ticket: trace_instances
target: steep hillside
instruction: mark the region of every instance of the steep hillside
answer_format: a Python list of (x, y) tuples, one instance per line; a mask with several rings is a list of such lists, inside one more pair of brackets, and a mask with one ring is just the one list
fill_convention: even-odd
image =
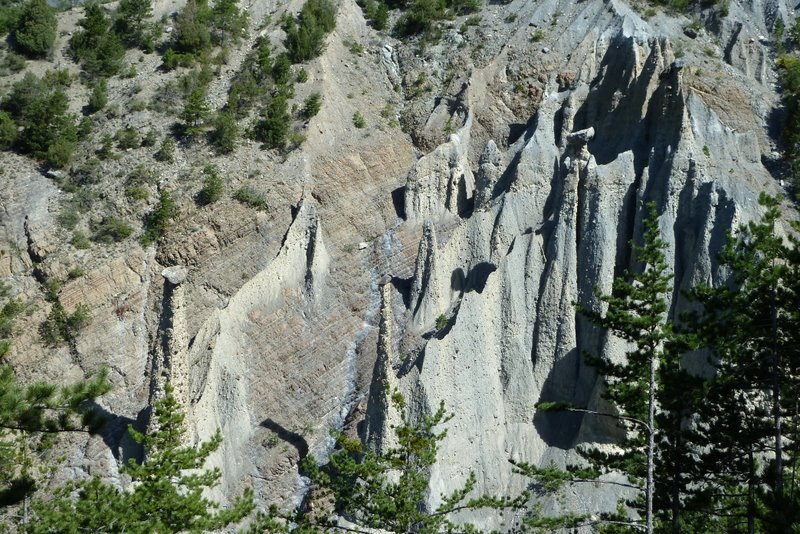
[[(630, 262), (629, 240), (642, 236), (642, 203), (655, 200), (675, 282), (670, 312), (675, 317), (687, 306), (680, 290), (722, 277), (716, 258), (728, 230), (759, 216), (758, 192), (782, 195), (776, 55), (772, 33), (777, 20), (794, 21), (794, 12), (781, 0), (757, 0), (678, 13), (619, 0), (512, 0), (444, 21), (438, 39), (375, 30), (354, 0), (342, 0), (321, 56), (291, 67), (289, 141), (283, 150), (257, 140), (260, 116), (279, 88), (236, 119), (245, 135), (230, 153), (220, 154), (205, 135), (215, 129), (209, 117), (189, 136), (184, 106), (198, 77), (211, 74), (204, 91), (207, 108), (221, 111), (260, 43), (271, 42), (273, 60), (285, 47), (281, 18), (299, 12), (302, 1), (250, 0), (239, 5), (250, 14), (246, 36), (203, 74), (198, 66), (164, 69), (160, 53), (128, 48), (121, 73), (107, 80), (108, 104), (96, 114), (85, 110), (93, 87), (77, 80), (80, 68), (66, 53), (84, 9), (60, 12), (58, 37), (51, 57), (26, 61), (24, 70), (0, 77), (0, 96), (30, 73), (65, 68), (75, 79), (66, 89), (70, 110), (92, 123), (64, 169), (50, 169), (39, 160), (10, 151), (0, 152), (0, 278), (25, 305), (6, 358), (23, 381), (39, 377), (63, 383), (108, 366), (114, 390), (101, 400), (112, 421), (103, 437), (74, 438), (58, 477), (78, 477), (101, 470), (114, 479), (119, 465), (138, 450), (124, 431), (130, 422), (145, 427), (150, 407), (168, 377), (188, 410), (193, 439), (206, 439), (220, 427), (226, 440), (213, 462), (224, 470), (223, 495), (251, 486), (260, 504), (294, 502), (303, 488), (296, 468), (300, 456), (327, 452), (330, 428), (356, 430), (379, 447), (396, 416), (384, 398), (386, 382), (404, 392), (416, 414), (429, 413), (442, 401), (456, 412), (430, 481), (432, 501), (475, 470), (480, 490), (505, 495), (523, 488), (507, 460), (562, 463), (576, 444), (600, 439), (614, 430), (591, 420), (571, 419), (568, 426), (534, 414), (537, 401), (561, 399), (591, 406), (598, 403), (595, 372), (583, 365), (580, 353), (618, 350), (575, 313), (574, 303), (596, 308), (595, 287), (609, 292), (612, 279)], [(87, 305), (92, 322), (71, 336), (46, 342), (47, 318), (58, 304), (69, 314)], [(136, 239), (149, 229), (166, 190), (178, 212), (149, 244)], [(222, 199), (205, 205), (195, 198), (210, 172), (223, 178)], [(574, 496), (573, 507), (612, 506), (610, 496), (598, 490)], [(103, 139), (128, 129), (155, 142), (126, 144)], [(155, 19), (180, 11), (184, 2), (158, 0), (153, 9)], [(322, 106), (313, 117), (303, 113), (304, 102), (318, 91)], [(173, 161), (158, 154), (167, 137), (177, 142)], [(166, 17), (163, 41), (168, 43), (176, 22)], [(113, 222), (127, 227), (129, 236), (108, 231)], [(392, 9), (389, 28), (402, 14)]]

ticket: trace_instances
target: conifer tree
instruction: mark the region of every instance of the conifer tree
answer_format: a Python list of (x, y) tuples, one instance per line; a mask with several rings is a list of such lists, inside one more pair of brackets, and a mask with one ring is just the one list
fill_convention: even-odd
[(268, 514), (262, 514), (249, 532), (253, 534), (264, 532), (294, 533), (325, 532), (335, 530), (339, 516), (354, 524), (344, 530), (364, 534), (378, 530), (390, 533), (403, 533), (476, 532), (474, 525), (457, 523), (454, 512), (466, 510), (499, 510), (522, 507), (527, 497), (527, 493), (516, 498), (483, 496), (470, 497), (476, 483), (475, 475), (471, 473), (460, 488), (447, 495), (442, 495), (441, 504), (431, 511), (427, 505), (429, 471), (436, 461), (438, 443), (446, 436), (446, 429), (441, 428), (452, 416), (447, 414), (442, 403), (432, 415), (424, 416), (416, 423), (407, 419), (405, 399), (396, 391), (392, 396), (392, 401), (402, 414), (402, 423), (395, 428), (397, 446), (381, 453), (377, 453), (365, 447), (360, 441), (337, 435), (337, 450), (329, 455), (327, 464), (320, 465), (309, 455), (301, 465), (305, 475), (312, 480), (314, 494), (333, 500), (331, 510), (313, 510), (302, 506), (286, 515), (273, 506)]
[[(721, 264), (731, 270), (730, 283), (716, 288), (702, 287), (696, 289), (693, 296), (703, 307), (699, 334), (711, 350), (716, 371), (700, 427), (706, 435), (711, 486), (718, 500), (724, 500), (728, 493), (744, 486), (747, 499), (745, 514), (748, 532), (757, 532), (758, 509), (764, 504), (763, 497), (773, 504), (767, 531), (783, 533), (790, 523), (785, 512), (794, 505), (787, 498), (784, 487), (786, 472), (784, 444), (787, 438), (783, 427), (798, 416), (797, 400), (800, 375), (800, 330), (798, 326), (798, 268), (796, 238), (784, 238), (775, 231), (779, 215), (778, 200), (762, 194), (758, 201), (767, 209), (762, 219), (741, 228), (738, 236), (730, 239), (720, 258)], [(759, 466), (758, 460), (766, 453), (774, 459), (765, 473)], [(760, 495), (764, 482), (769, 484), (769, 495)]]
[(91, 401), (110, 390), (106, 372), (102, 371), (90, 380), (80, 381), (70, 386), (60, 386), (42, 381), (22, 386), (17, 380), (10, 366), (4, 364), (0, 369), (0, 508), (25, 503), (20, 517), (23, 522), (27, 514), (27, 500), (36, 489), (35, 464), (33, 457), (41, 445), (50, 443), (50, 438), (60, 433), (80, 431), (93, 432), (98, 430), (102, 422)]
[(46, 0), (29, 0), (24, 5), (17, 19), (13, 33), (14, 43), (17, 49), (28, 57), (35, 58), (42, 58), (48, 55), (55, 42), (57, 30), (57, 22), (54, 9), (47, 4)]
[(614, 280), (611, 294), (597, 296), (607, 307), (605, 312), (579, 307), (579, 311), (589, 318), (593, 323), (632, 344), (624, 360), (587, 356), (588, 363), (597, 368), (604, 381), (603, 397), (617, 411), (617, 415), (579, 410), (597, 415), (616, 417), (625, 424), (626, 434), (619, 443), (620, 453), (601, 453), (596, 450), (586, 451), (587, 458), (602, 471), (615, 470), (624, 472), (631, 481), (644, 480), (644, 500), (642, 513), (647, 533), (653, 532), (657, 515), (669, 522), (673, 533), (680, 532), (680, 511), (685, 508), (684, 497), (692, 483), (696, 468), (689, 452), (690, 435), (686, 424), (700, 400), (700, 380), (689, 375), (681, 366), (681, 347), (673, 323), (667, 316), (667, 298), (673, 276), (668, 272), (655, 204), (651, 202), (646, 207), (642, 245), (632, 245), (635, 260), (641, 267), (640, 271), (627, 270)]
[(168, 385), (165, 397), (153, 405), (156, 431), (145, 435), (129, 426), (129, 431), (135, 441), (143, 446), (145, 459), (141, 462), (134, 459), (121, 470), (133, 479), (134, 483), (128, 491), (122, 491), (95, 478), (81, 482), (67, 484), (54, 499), (38, 502), (35, 508), (36, 520), (26, 531), (31, 534), (41, 534), (57, 532), (131, 532), (152, 533), (205, 532), (217, 530), (239, 522), (253, 511), (254, 505), (251, 490), (246, 490), (228, 509), (222, 509), (218, 503), (203, 496), (203, 491), (218, 484), (223, 473), (218, 469), (203, 469), (208, 456), (218, 448), (223, 440), (219, 431), (211, 439), (195, 447), (184, 445), (184, 413)]

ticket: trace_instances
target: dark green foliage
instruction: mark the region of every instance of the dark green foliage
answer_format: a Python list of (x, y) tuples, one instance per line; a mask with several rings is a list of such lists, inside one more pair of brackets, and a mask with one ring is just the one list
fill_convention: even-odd
[(256, 124), (256, 138), (265, 144), (268, 148), (279, 149), (283, 149), (286, 143), (291, 119), (286, 98), (282, 94), (278, 94), (272, 100), (267, 107), (264, 113), (264, 117)]
[(303, 113), (307, 119), (315, 116), (319, 112), (321, 108), (321, 94), (318, 92), (314, 92), (305, 100), (303, 109)]
[(221, 445), (222, 437), (218, 431), (210, 440), (193, 447), (185, 445), (185, 416), (172, 391), (167, 385), (165, 397), (154, 404), (155, 432), (144, 434), (129, 426), (128, 432), (144, 449), (144, 463), (133, 459), (121, 470), (135, 482), (130, 491), (121, 491), (96, 477), (84, 482), (73, 482), (60, 489), (52, 500), (38, 502), (34, 508), (35, 520), (28, 532), (32, 534), (57, 532), (82, 532), (86, 531), (160, 533), (217, 531), (238, 522), (251, 513), (254, 507), (252, 492), (248, 490), (235, 500), (231, 508), (222, 509), (218, 503), (203, 496), (203, 492), (218, 485), (221, 478), (220, 468), (204, 469), (206, 459)]
[(102, 7), (96, 3), (90, 3), (86, 5), (84, 17), (78, 24), (82, 29), (75, 32), (70, 40), (69, 49), (71, 56), (82, 65), (83, 70), (89, 75), (95, 77), (109, 77), (119, 73), (122, 67), (122, 60), (125, 51), (122, 43), (117, 34), (111, 31), (111, 22)]
[(224, 112), (219, 112), (215, 117), (213, 124), (213, 129), (210, 135), (210, 141), (219, 154), (227, 154), (234, 151), (239, 137), (239, 128), (236, 119), (232, 114)]
[(57, 22), (54, 9), (49, 6), (45, 0), (29, 0), (22, 7), (14, 26), (13, 35), (15, 48), (30, 58), (42, 58), (48, 55), (55, 41), (57, 30)]
[(113, 137), (109, 134), (104, 134), (101, 140), (101, 147), (95, 152), (100, 160), (119, 159), (119, 156), (114, 152), (113, 147)]
[[(250, 109), (259, 101), (266, 98), (272, 85), (272, 80), (275, 74), (273, 67), (272, 48), (268, 39), (262, 38), (257, 41), (255, 49), (247, 55), (240, 70), (232, 81), (228, 96), (227, 111), (239, 118), (245, 117)], [(283, 55), (278, 58), (281, 63), (279, 68), (283, 83), (287, 82), (286, 74), (290, 69), (290, 61)]]
[(300, 68), (297, 72), (295, 79), (297, 83), (304, 83), (309, 80), (308, 79), (308, 73), (305, 68)]
[(291, 78), (291, 62), (288, 55), (284, 53), (277, 56), (272, 66), (272, 77), (276, 84), (280, 85), (284, 85), (288, 84)]
[(667, 296), (671, 288), (672, 275), (668, 271), (654, 203), (649, 203), (644, 221), (645, 231), (642, 245), (632, 245), (634, 260), (641, 266), (640, 270), (626, 271), (614, 280), (612, 293), (608, 295), (598, 294), (599, 300), (608, 306), (605, 313), (579, 306), (578, 310), (596, 325), (631, 343), (633, 347), (622, 362), (586, 356), (587, 362), (597, 368), (604, 380), (603, 398), (619, 413), (615, 416), (628, 424), (626, 433), (616, 444), (620, 452), (589, 450), (585, 454), (600, 472), (621, 471), (634, 483), (645, 482), (645, 500), (636, 502), (641, 517), (645, 518), (651, 533), (655, 512), (676, 525), (680, 522), (678, 512), (685, 507), (683, 501), (688, 488), (695, 480), (690, 476), (695, 463), (690, 455), (688, 423), (700, 400), (700, 383), (681, 368), (681, 352), (673, 323), (667, 316)]
[(136, 129), (128, 127), (118, 130), (115, 134), (115, 138), (117, 145), (121, 150), (134, 149), (140, 147), (141, 141)]
[(388, 26), (388, 6), (383, 1), (379, 1), (373, 17), (372, 18), (372, 24), (375, 29), (380, 31), (385, 30)]
[(0, 36), (2, 36), (13, 30), (17, 23), (19, 16), (22, 11), (23, 3), (21, 0), (0, 0)]
[(211, 11), (210, 19), (210, 23), (214, 40), (218, 45), (226, 46), (231, 42), (236, 43), (245, 35), (248, 21), (248, 14), (239, 10), (237, 6), (239, 0), (217, 0)]
[(141, 141), (141, 147), (150, 147), (155, 146), (158, 138), (158, 135), (156, 131), (150, 128)]
[(232, 196), (234, 200), (236, 200), (257, 210), (262, 211), (267, 211), (268, 208), (265, 197), (249, 186), (242, 186), (234, 192)]
[(88, 106), (90, 113), (95, 113), (103, 109), (106, 105), (108, 100), (107, 89), (107, 83), (105, 79), (101, 79), (96, 83), (94, 85), (88, 101)]
[(208, 26), (210, 11), (206, 0), (188, 0), (183, 9), (178, 13), (172, 34), (173, 38), (170, 48), (164, 58), (165, 65), (169, 68), (173, 68), (179, 65), (191, 64), (195, 59), (205, 56), (211, 47), (211, 36)]
[(209, 112), (204, 89), (203, 87), (197, 87), (190, 92), (185, 101), (184, 107), (180, 117), (183, 122), (183, 126), (185, 134), (192, 136), (197, 134), (201, 131)]
[(73, 313), (68, 314), (56, 298), (54, 301), (47, 318), (40, 326), (39, 332), (43, 342), (47, 345), (55, 346), (63, 342), (74, 343), (77, 336), (80, 331), (91, 323), (92, 318), (88, 306), (82, 303), (77, 305)]
[(361, 115), (360, 111), (356, 111), (353, 116), (352, 119), (353, 124), (355, 127), (360, 129), (365, 127), (366, 125), (366, 121), (362, 114)]
[(87, 236), (82, 232), (78, 230), (75, 230), (71, 239), (70, 242), (76, 249), (83, 250), (88, 249), (92, 246)]
[(209, 165), (204, 170), (204, 176), (203, 187), (197, 195), (197, 203), (203, 206), (217, 202), (222, 196), (224, 189), (224, 183), (222, 179), (219, 175), (219, 171), (216, 167)]
[(0, 111), (0, 150), (7, 150), (14, 146), (17, 136), (17, 126), (13, 119), (6, 112)]
[[(404, 533), (477, 532), (472, 525), (460, 523), (454, 516), (458, 510), (501, 510), (521, 507), (527, 495), (514, 499), (472, 495), (477, 480), (473, 472), (468, 475), (460, 488), (447, 495), (442, 495), (441, 504), (429, 511), (425, 505), (428, 495), (429, 473), (436, 460), (439, 443), (446, 435), (446, 430), (441, 428), (450, 418), (441, 404), (433, 415), (423, 416), (414, 423), (407, 418), (404, 398), (396, 392), (391, 399), (402, 414), (402, 423), (394, 429), (398, 445), (378, 455), (356, 440), (338, 434), (336, 450), (329, 455), (327, 465), (318, 465), (312, 456), (307, 456), (302, 463), (302, 469), (320, 494), (330, 495), (334, 503), (336, 513), (356, 524), (356, 533), (374, 529), (387, 532)], [(249, 531), (253, 534), (263, 532), (327, 532), (336, 524), (336, 517), (318, 513), (305, 513), (301, 508), (286, 516), (273, 507), (268, 514), (262, 515)]]
[(162, 162), (169, 163), (174, 163), (175, 151), (176, 148), (174, 140), (168, 137), (165, 137), (158, 151), (154, 155), (155, 159)]
[[(753, 525), (765, 511), (761, 523), (766, 532), (789, 532), (791, 513), (797, 513), (797, 503), (785, 488), (795, 484), (795, 469), (788, 466), (797, 461), (796, 450), (785, 450), (785, 442), (797, 443), (798, 401), (800, 397), (800, 333), (798, 328), (800, 293), (800, 261), (797, 237), (791, 236), (788, 241), (775, 230), (780, 213), (778, 200), (762, 194), (759, 201), (767, 210), (761, 221), (742, 228), (737, 238), (731, 238), (719, 259), (733, 273), (729, 284), (715, 288), (697, 287), (692, 295), (704, 308), (698, 321), (700, 338), (712, 351), (716, 374), (710, 383), (699, 428), (710, 445), (703, 456), (709, 473), (707, 491), (712, 502), (720, 503), (730, 499), (732, 494), (743, 495), (734, 507), (731, 502), (726, 516)], [(760, 459), (765, 452), (775, 459), (763, 475)], [(768, 483), (768, 490), (764, 495), (761, 481)]]
[(129, 237), (133, 233), (133, 228), (124, 221), (116, 217), (108, 216), (103, 218), (101, 222), (97, 224), (94, 228), (93, 240), (101, 243), (110, 244), (115, 242), (119, 242)]
[(290, 58), (293, 63), (298, 63), (315, 58), (322, 52), (326, 35), (335, 29), (336, 5), (330, 0), (308, 0), (303, 6), (296, 22), (290, 18), (284, 26), (286, 34), (286, 47)]
[(11, 73), (21, 72), (25, 67), (26, 62), (25, 58), (21, 55), (17, 54), (12, 51), (7, 51), (3, 60), (2, 67), (4, 69)]
[(152, 49), (155, 43), (152, 28), (148, 23), (148, 21), (152, 15), (152, 0), (120, 0), (114, 23), (114, 27), (115, 31), (128, 46), (137, 47), (141, 47), (147, 50)]
[(141, 243), (145, 246), (149, 245), (157, 241), (166, 233), (169, 224), (178, 214), (178, 209), (169, 192), (165, 190), (161, 190), (159, 198), (159, 202), (153, 211), (145, 218), (145, 230), (141, 238)]
[(10, 92), (0, 106), (7, 114), (22, 130), (17, 136), (15, 146), (20, 152), (30, 154), (55, 166), (62, 166), (69, 160), (77, 139), (76, 118), (68, 112), (68, 100), (62, 84), (69, 80), (59, 73), (46, 75), (41, 79), (28, 72), (23, 79), (13, 85)]
[(70, 386), (59, 386), (41, 381), (26, 385), (19, 384), (10, 366), (4, 365), (0, 367), (0, 506), (6, 507), (20, 502), (36, 490), (36, 474), (28, 455), (34, 455), (40, 446), (46, 446), (52, 440), (44, 438), (59, 432), (80, 430), (97, 431), (102, 421), (95, 407), (94, 399), (110, 390), (105, 370), (99, 373), (91, 380), (78, 382)]
[(13, 330), (15, 319), (22, 309), (22, 305), (21, 302), (11, 298), (0, 310), (0, 339), (7, 340), (13, 336)]

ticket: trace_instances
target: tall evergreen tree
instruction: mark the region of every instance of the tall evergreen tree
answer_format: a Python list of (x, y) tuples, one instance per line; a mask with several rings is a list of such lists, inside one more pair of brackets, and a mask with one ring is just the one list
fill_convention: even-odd
[(460, 488), (447, 495), (442, 495), (441, 504), (432, 510), (427, 504), (430, 468), (435, 464), (439, 442), (445, 437), (447, 431), (443, 427), (450, 418), (441, 403), (436, 412), (413, 422), (407, 418), (405, 400), (397, 391), (392, 396), (392, 403), (402, 412), (402, 423), (395, 428), (397, 446), (381, 453), (370, 450), (359, 441), (341, 435), (337, 436), (337, 449), (329, 455), (327, 464), (321, 466), (309, 455), (302, 464), (303, 471), (313, 482), (312, 494), (329, 497), (333, 504), (326, 510), (315, 510), (302, 506), (286, 515), (273, 506), (268, 514), (262, 514), (248, 532), (252, 534), (267, 532), (288, 533), (333, 532), (341, 516), (354, 525), (343, 530), (366, 534), (370, 532), (405, 533), (476, 532), (474, 525), (459, 523), (455, 514), (459, 511), (472, 510), (498, 510), (523, 507), (527, 493), (518, 498), (482, 496), (470, 496), (476, 484), (475, 474), (471, 473)]
[(42, 381), (25, 386), (18, 382), (10, 366), (4, 364), (0, 369), (0, 508), (24, 503), (20, 520), (25, 521), (28, 512), (27, 501), (36, 489), (35, 456), (41, 446), (50, 446), (51, 438), (59, 433), (79, 431), (93, 432), (99, 429), (102, 421), (92, 401), (110, 389), (105, 370), (90, 380), (77, 382), (70, 386), (60, 386)]
[(150, 434), (142, 434), (129, 426), (129, 431), (135, 441), (143, 445), (145, 461), (139, 462), (134, 459), (121, 470), (135, 481), (128, 491), (122, 491), (95, 478), (68, 484), (60, 490), (54, 499), (38, 502), (34, 509), (36, 519), (25, 531), (31, 534), (86, 532), (124, 532), (149, 533), (206, 532), (221, 529), (238, 522), (251, 513), (254, 507), (251, 490), (247, 490), (228, 508), (224, 509), (216, 502), (202, 495), (205, 489), (216, 487), (223, 473), (218, 469), (203, 469), (208, 456), (218, 448), (223, 440), (219, 431), (211, 439), (195, 447), (184, 445), (184, 413), (168, 386), (165, 397), (154, 405), (155, 431)]
[(614, 281), (611, 295), (597, 295), (606, 308), (605, 312), (578, 306), (579, 310), (595, 324), (630, 343), (632, 347), (621, 361), (617, 358), (587, 356), (587, 362), (597, 368), (604, 381), (603, 397), (619, 413), (615, 416), (625, 424), (626, 433), (618, 444), (620, 453), (602, 453), (596, 450), (586, 451), (587, 457), (602, 471), (615, 470), (623, 472), (633, 481), (644, 480), (644, 502), (641, 510), (647, 532), (652, 533), (655, 527), (656, 512), (670, 523), (672, 532), (679, 532), (683, 497), (691, 483), (692, 462), (687, 453), (686, 423), (699, 397), (693, 394), (697, 382), (681, 368), (681, 358), (673, 323), (667, 316), (668, 307), (667, 300), (672, 278), (666, 263), (655, 204), (649, 202), (644, 223), (643, 244), (632, 244), (634, 260), (642, 267), (634, 271), (627, 270)]
[[(783, 426), (798, 416), (798, 388), (800, 377), (800, 331), (797, 327), (798, 311), (798, 258), (796, 238), (784, 238), (776, 232), (776, 223), (780, 215), (777, 200), (762, 193), (758, 201), (767, 209), (762, 220), (742, 227), (737, 237), (730, 239), (720, 258), (721, 264), (731, 270), (730, 283), (717, 288), (701, 287), (695, 290), (694, 297), (703, 307), (700, 332), (712, 352), (716, 375), (711, 385), (707, 408), (712, 414), (703, 418), (701, 425), (710, 444), (708, 456), (712, 464), (721, 467), (711, 471), (719, 493), (745, 487), (748, 503), (746, 513), (748, 532), (755, 532), (760, 487), (768, 481), (770, 490), (766, 498), (773, 505), (767, 530), (771, 532), (787, 532), (790, 522), (782, 509), (788, 510), (791, 505), (786, 499), (784, 484), (786, 473), (784, 443), (787, 439)], [(772, 459), (768, 472), (762, 473), (757, 462), (767, 451)], [(725, 476), (734, 465), (733, 472)]]
[(54, 9), (47, 4), (46, 0), (29, 0), (24, 5), (16, 21), (13, 33), (14, 43), (17, 49), (28, 57), (35, 58), (42, 58), (48, 55), (55, 42), (57, 31), (57, 22)]

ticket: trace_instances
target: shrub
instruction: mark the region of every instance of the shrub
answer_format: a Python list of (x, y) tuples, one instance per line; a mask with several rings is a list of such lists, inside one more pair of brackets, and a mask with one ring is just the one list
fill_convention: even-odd
[(213, 123), (214, 128), (210, 135), (210, 141), (218, 153), (223, 154), (227, 154), (234, 151), (239, 137), (239, 128), (235, 118), (231, 113), (219, 112), (216, 116)]
[(123, 129), (117, 130), (115, 137), (118, 148), (125, 150), (138, 148), (141, 144), (141, 140), (137, 132), (134, 128), (129, 127)]
[(0, 150), (8, 150), (14, 145), (17, 135), (17, 126), (13, 119), (6, 113), (0, 110)]
[(197, 195), (197, 203), (203, 206), (217, 202), (222, 196), (224, 188), (223, 180), (219, 175), (218, 169), (210, 164), (204, 169), (205, 179), (204, 177), (203, 187)]
[(448, 322), (447, 318), (444, 314), (440, 314), (437, 318), (436, 320), (436, 324), (435, 325), (437, 330), (441, 330), (445, 328), (446, 327)]
[(81, 277), (85, 275), (85, 270), (78, 266), (71, 269), (68, 273), (68, 278), (73, 280)]
[(103, 109), (106, 105), (108, 101), (107, 88), (107, 83), (105, 79), (102, 79), (93, 85), (92, 91), (89, 98), (88, 105), (89, 112), (93, 114)]
[(245, 35), (248, 21), (248, 16), (247, 12), (241, 12), (237, 6), (237, 0), (217, 0), (211, 11), (210, 18), (210, 26), (213, 32), (213, 36), (216, 43), (222, 46), (226, 46), (229, 41), (238, 42), (239, 39)]
[(146, 246), (155, 242), (165, 234), (168, 227), (169, 222), (178, 215), (178, 209), (169, 192), (165, 190), (161, 190), (159, 202), (155, 209), (145, 219), (145, 230), (141, 238), (142, 245)]
[(291, 77), (291, 62), (289, 56), (282, 52), (275, 60), (272, 66), (272, 77), (276, 84), (281, 85), (287, 85)]
[(54, 9), (49, 6), (45, 0), (28, 0), (23, 6), (15, 25), (13, 33), (14, 43), (17, 49), (28, 57), (35, 58), (46, 57), (52, 48), (56, 38), (57, 28), (57, 22)]
[(256, 138), (264, 143), (268, 148), (281, 149), (285, 146), (291, 118), (289, 114), (287, 102), (284, 96), (279, 94), (274, 97), (265, 110), (264, 118), (256, 124)]
[(157, 176), (155, 172), (147, 166), (143, 164), (139, 164), (130, 172), (127, 178), (127, 184), (132, 185), (153, 184), (156, 182)]
[(120, 157), (113, 151), (113, 137), (109, 134), (104, 134), (101, 140), (101, 144), (100, 148), (96, 152), (97, 156), (102, 160), (114, 159), (118, 159)]
[(157, 141), (158, 135), (156, 131), (152, 129), (150, 129), (141, 140), (141, 147), (150, 147), (155, 146)]
[(120, 0), (116, 13), (116, 18), (114, 27), (115, 31), (125, 42), (129, 46), (148, 48), (153, 47), (152, 38), (152, 30), (149, 29), (147, 21), (152, 15), (152, 0)]
[(47, 318), (40, 327), (40, 335), (43, 341), (48, 345), (57, 345), (63, 342), (73, 342), (79, 332), (91, 323), (92, 318), (88, 306), (82, 303), (77, 305), (75, 311), (71, 314), (67, 314), (60, 303), (55, 301)]
[(308, 73), (305, 68), (301, 68), (297, 71), (296, 78), (297, 83), (304, 83), (309, 80), (308, 79)]
[(286, 35), (285, 45), (292, 63), (298, 63), (312, 59), (322, 52), (326, 35), (335, 29), (336, 5), (330, 0), (308, 0), (303, 6), (296, 22), (291, 18), (286, 21), (284, 28)]
[(190, 136), (195, 135), (201, 131), (203, 124), (208, 115), (209, 111), (203, 87), (195, 87), (186, 98), (183, 110), (180, 116), (186, 134)]
[(243, 186), (236, 190), (233, 195), (234, 199), (257, 210), (264, 211), (268, 209), (265, 197), (249, 186)]
[(129, 198), (135, 201), (140, 201), (149, 199), (149, 194), (146, 188), (141, 186), (135, 185), (126, 188), (125, 193)]
[(365, 127), (366, 126), (366, 122), (364, 117), (363, 116), (360, 112), (361, 111), (356, 111), (353, 116), (352, 119), (353, 124), (355, 127), (360, 129)]
[(44, 162), (48, 165), (55, 168), (65, 168), (70, 161), (76, 145), (76, 141), (65, 138), (58, 138), (48, 146), (43, 158)]
[(35, 157), (43, 159), (49, 163), (63, 163), (69, 159), (77, 139), (76, 117), (68, 112), (68, 101), (63, 84), (69, 77), (64, 78), (60, 73), (47, 75), (41, 79), (30, 73), (26, 73), (25, 77), (13, 85), (10, 92), (0, 106), (21, 130), (17, 135), (16, 145), (21, 152), (31, 154)]
[(91, 244), (89, 240), (84, 233), (78, 230), (73, 231), (73, 236), (70, 242), (76, 249), (82, 250), (90, 248)]
[(86, 6), (84, 18), (78, 23), (83, 30), (76, 31), (70, 40), (69, 51), (72, 57), (81, 64), (84, 71), (91, 76), (112, 76), (120, 72), (125, 51), (122, 43), (117, 34), (111, 31), (111, 23), (103, 8), (98, 3), (91, 3)]
[(305, 100), (303, 110), (303, 114), (308, 118), (314, 117), (321, 109), (321, 94), (318, 92), (314, 92)]
[(157, 161), (168, 163), (173, 163), (175, 154), (175, 143), (170, 137), (166, 137), (162, 142), (161, 146), (154, 156)]
[[(192, 61), (196, 58), (204, 55), (211, 48), (211, 37), (208, 27), (208, 23), (210, 12), (206, 0), (189, 0), (178, 14), (175, 21), (172, 44), (170, 48), (174, 56), (173, 61)], [(169, 66), (167, 56), (164, 57), (165, 65)]]
[(379, 2), (374, 15), (372, 19), (372, 25), (376, 30), (381, 31), (386, 29), (388, 25), (388, 7), (385, 2)]
[(108, 244), (119, 242), (129, 237), (133, 231), (132, 227), (122, 220), (112, 216), (103, 217), (102, 221), (95, 226), (92, 239), (97, 242)]
[(11, 51), (8, 51), (5, 56), (3, 63), (4, 68), (13, 73), (20, 72), (25, 68), (25, 58), (22, 56)]

